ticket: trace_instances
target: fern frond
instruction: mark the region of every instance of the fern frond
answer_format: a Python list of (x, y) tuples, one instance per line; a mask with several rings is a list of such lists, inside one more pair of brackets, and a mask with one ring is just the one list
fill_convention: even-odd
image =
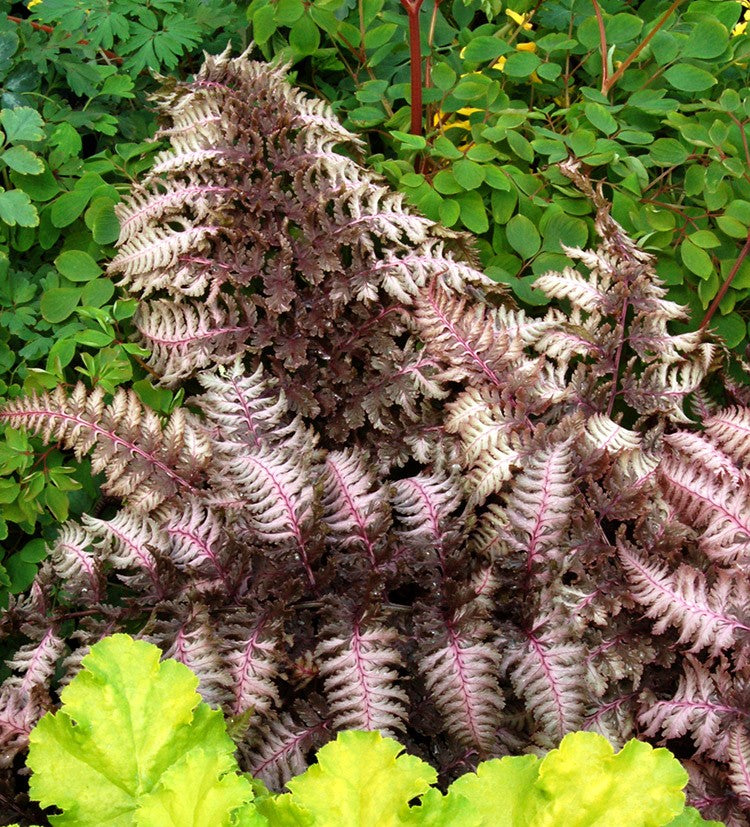
[(664, 442), (670, 446), (675, 454), (680, 454), (688, 463), (701, 466), (707, 470), (716, 477), (734, 481), (736, 483), (740, 480), (741, 474), (740, 470), (730, 457), (710, 441), (697, 434), (686, 431), (681, 431), (664, 436)]
[(159, 572), (157, 558), (167, 554), (168, 538), (158, 525), (154, 519), (139, 512), (122, 508), (112, 519), (107, 521), (83, 515), (82, 520), (87, 529), (97, 538), (96, 545), (101, 557), (118, 571), (134, 570), (146, 574), (157, 594), (163, 596), (163, 586)]
[(92, 449), (92, 472), (104, 471), (107, 479), (103, 487), (111, 495), (126, 499), (133, 508), (150, 509), (179, 492), (193, 492), (200, 483), (209, 455), (209, 447), (192, 415), (177, 409), (164, 426), (154, 412), (144, 407), (134, 392), (119, 389), (109, 405), (104, 405), (104, 392), (100, 386), (89, 393), (80, 382), (68, 397), (61, 387), (52, 392), (9, 401), (0, 412), (0, 421), (39, 434), (46, 443), (59, 442), (65, 448), (73, 450), (78, 458)]
[(169, 557), (176, 566), (184, 570), (209, 573), (223, 580), (227, 579), (226, 560), (227, 539), (221, 519), (212, 509), (194, 497), (190, 497), (183, 501), (181, 509), (173, 514), (171, 518), (164, 526), (164, 531), (170, 539)]
[(67, 591), (73, 594), (85, 603), (96, 603), (103, 598), (101, 560), (89, 550), (94, 538), (80, 525), (68, 522), (62, 526), (50, 550), (50, 559), (56, 574), (63, 582)]
[(276, 681), (280, 674), (280, 660), (278, 650), (281, 644), (277, 628), (263, 618), (250, 626), (249, 619), (237, 618), (232, 620), (244, 620), (240, 626), (234, 623), (222, 628), (222, 633), (228, 644), (225, 658), (228, 668), (228, 683), (233, 694), (233, 699), (230, 705), (231, 714), (237, 716), (251, 709), (254, 715), (266, 718), (272, 709), (280, 707), (281, 703)]
[(261, 780), (272, 790), (279, 792), (290, 778), (303, 772), (307, 767), (307, 755), (315, 747), (320, 745), (323, 739), (323, 734), (328, 727), (327, 722), (319, 722), (309, 726), (300, 725), (288, 714), (284, 714), (274, 720), (260, 731), (257, 743), (244, 749), (248, 769), (252, 776)]
[(502, 533), (511, 553), (523, 555), (527, 572), (548, 558), (562, 559), (562, 539), (574, 510), (575, 494), (572, 476), (571, 438), (539, 447), (528, 460), (523, 471), (515, 477), (511, 491), (505, 498), (505, 508), (508, 530)]
[(700, 539), (702, 548), (711, 558), (727, 563), (746, 558), (750, 553), (750, 486), (746, 483), (739, 488), (731, 482), (723, 482), (704, 470), (701, 463), (694, 454), (690, 461), (677, 457), (669, 457), (663, 460), (658, 470), (658, 474), (666, 500), (675, 510), (683, 521), (705, 530)]
[(737, 633), (749, 633), (750, 629), (730, 612), (731, 607), (746, 605), (750, 596), (747, 586), (725, 569), (719, 569), (713, 587), (708, 588), (704, 574), (684, 563), (672, 574), (659, 564), (646, 562), (640, 554), (620, 544), (619, 557), (630, 582), (632, 597), (645, 608), (646, 616), (656, 620), (653, 627), (656, 634), (662, 634), (670, 625), (680, 631), (679, 644), (693, 643), (688, 651), (697, 652), (706, 647), (713, 656), (735, 644)]
[(750, 808), (750, 735), (745, 725), (735, 725), (729, 738), (727, 747), (729, 770), (728, 776), (732, 789), (743, 806)]
[(367, 555), (372, 565), (376, 563), (376, 543), (382, 536), (389, 523), (381, 490), (375, 490), (375, 483), (365, 454), (362, 450), (352, 449), (341, 452), (331, 452), (326, 456), (322, 499), (323, 519), (329, 529), (328, 537), (344, 548), (359, 546)]
[(404, 690), (398, 685), (399, 671), (403, 666), (402, 658), (396, 646), (399, 642), (399, 635), (395, 630), (380, 623), (355, 621), (350, 633), (329, 632), (317, 647), (315, 655), (322, 663), (320, 673), (323, 678), (333, 727), (337, 729), (377, 730), (388, 736), (404, 731), (408, 699)]
[(247, 375), (239, 358), (229, 367), (212, 371), (202, 371), (197, 378), (206, 392), (194, 400), (200, 407), (207, 421), (215, 431), (217, 441), (253, 445), (262, 442), (276, 442), (286, 438), (293, 430), (281, 425), (289, 409), (283, 391), (274, 389), (262, 366), (258, 366), (252, 373)]
[(733, 722), (746, 719), (747, 711), (728, 702), (722, 696), (716, 682), (721, 676), (715, 675), (702, 663), (689, 653), (683, 657), (683, 671), (676, 692), (672, 698), (641, 705), (639, 720), (646, 727), (644, 735), (654, 738), (660, 731), (665, 739), (681, 738), (690, 732), (696, 749), (695, 756), (705, 753), (719, 760), (725, 760), (728, 741)]
[(309, 457), (261, 445), (244, 451), (235, 456), (227, 455), (216, 472), (219, 484), (224, 486), (228, 482), (241, 498), (244, 516), (250, 529), (260, 541), (277, 545), (288, 540), (292, 541), (310, 582), (314, 582), (305, 536), (313, 518), (312, 506), (314, 493), (309, 474)]
[[(613, 298), (610, 292), (611, 286), (611, 276), (601, 271), (601, 257), (594, 257), (591, 261), (583, 263), (592, 265), (590, 276), (585, 276), (569, 266), (561, 272), (549, 272), (538, 276), (534, 282), (534, 287), (543, 291), (549, 298), (566, 299), (575, 307), (588, 313), (611, 314), (613, 307)], [(579, 259), (583, 255), (582, 251), (577, 251)]]
[(538, 726), (537, 737), (541, 744), (557, 744), (565, 734), (582, 728), (585, 715), (588, 710), (588, 697), (585, 680), (586, 664), (586, 649), (582, 643), (560, 642), (552, 635), (539, 633), (545, 623), (555, 624), (554, 619), (539, 618), (536, 627), (526, 634), (525, 644), (511, 649), (505, 657), (502, 666), (503, 670), (510, 670), (510, 679), (516, 693), (524, 700), (526, 707)]
[(721, 409), (705, 421), (705, 436), (711, 440), (726, 454), (743, 467), (747, 465), (747, 459), (750, 454), (750, 409), (743, 407)]
[(443, 716), (446, 731), (464, 747), (478, 750), (481, 755), (491, 754), (496, 749), (497, 739), (496, 734), (504, 702), (498, 682), (499, 655), (491, 640), (491, 630), (488, 624), (463, 618), (459, 612), (445, 620), (442, 631), (444, 643), (419, 661), (418, 668), (424, 677), (426, 687), (433, 701)]
[(461, 501), (461, 490), (457, 480), (444, 474), (432, 474), (422, 473), (416, 476), (397, 481), (393, 486), (392, 506), (394, 513), (402, 527), (398, 535), (411, 547), (436, 549), (440, 557), (454, 541), (453, 532), (454, 528), (451, 516)]
[(585, 430), (586, 436), (590, 444), (597, 450), (607, 450), (610, 454), (615, 455), (625, 451), (638, 449), (641, 445), (641, 436), (636, 432), (624, 428), (602, 413), (597, 413), (586, 419)]
[(151, 351), (148, 362), (160, 376), (160, 383), (166, 386), (173, 386), (193, 375), (196, 371), (209, 365), (234, 361), (243, 350), (246, 339), (256, 323), (254, 311), (247, 302), (238, 302), (228, 296), (223, 298), (223, 306), (218, 302), (205, 303), (193, 302), (178, 303), (165, 300), (157, 300), (141, 304), (134, 320), (143, 345)]
[(472, 384), (489, 382), (500, 389), (504, 386), (504, 375), (513, 363), (521, 357), (523, 350), (523, 341), (520, 336), (514, 337), (496, 325), (491, 308), (479, 302), (472, 307), (467, 306), (467, 299), (453, 296), (440, 286), (433, 284), (428, 292), (423, 292), (417, 299), (415, 306), (415, 321), (426, 349), (446, 365), (440, 376), (445, 381), (468, 381)]

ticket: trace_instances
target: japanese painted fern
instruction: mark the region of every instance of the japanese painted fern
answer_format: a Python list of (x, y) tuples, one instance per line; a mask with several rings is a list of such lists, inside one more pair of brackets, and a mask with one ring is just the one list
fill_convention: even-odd
[(491, 755), (554, 746), (569, 731), (589, 727), (620, 743), (637, 733), (665, 740), (691, 764), (693, 801), (710, 816), (745, 825), (750, 797), (748, 570), (750, 566), (750, 411), (729, 395), (712, 402), (703, 382), (721, 361), (714, 345), (696, 333), (669, 333), (685, 311), (665, 299), (650, 256), (632, 244), (609, 214), (607, 204), (571, 161), (562, 170), (596, 205), (597, 250), (566, 250), (579, 267), (540, 276), (535, 285), (557, 301), (547, 315), (533, 318), (510, 306), (501, 291), (476, 269), (467, 239), (423, 219), (351, 157), (360, 147), (326, 107), (288, 86), (283, 70), (225, 55), (209, 59), (193, 83), (170, 85), (159, 96), (165, 135), (172, 144), (121, 211), (122, 236), (110, 274), (140, 302), (136, 326), (164, 385), (183, 384), (191, 398), (165, 422), (125, 390), (110, 400), (83, 387), (11, 402), (0, 420), (92, 456), (120, 510), (63, 527), (35, 584), (3, 617), (5, 634), (26, 636), (0, 692), (0, 753), (8, 768), (36, 719), (51, 704), (59, 679), (70, 679), (90, 643), (117, 629), (135, 630), (198, 673), (204, 698), (237, 719), (234, 728), (244, 766), (276, 788), (301, 769), (310, 751), (342, 728), (380, 729), (440, 763), (446, 778)]

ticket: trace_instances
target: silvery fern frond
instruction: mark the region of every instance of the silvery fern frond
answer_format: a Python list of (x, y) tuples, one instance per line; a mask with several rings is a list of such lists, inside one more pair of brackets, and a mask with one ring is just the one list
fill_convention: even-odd
[(315, 657), (319, 661), (329, 707), (332, 726), (337, 729), (377, 730), (386, 735), (394, 735), (405, 730), (408, 700), (406, 693), (399, 684), (400, 673), (404, 666), (397, 645), (400, 641), (397, 630), (378, 622), (355, 620), (351, 629), (331, 629), (316, 647)]
[(132, 508), (150, 509), (177, 493), (195, 492), (201, 484), (210, 453), (209, 444), (194, 416), (181, 409), (176, 410), (164, 425), (157, 414), (144, 406), (133, 391), (119, 389), (110, 404), (105, 404), (105, 392), (99, 387), (89, 393), (83, 384), (78, 384), (69, 396), (61, 387), (52, 392), (11, 401), (0, 411), (0, 421), (38, 433), (46, 443), (57, 442), (81, 456), (91, 450), (92, 472), (104, 471), (107, 478), (103, 488), (114, 496), (125, 499)]

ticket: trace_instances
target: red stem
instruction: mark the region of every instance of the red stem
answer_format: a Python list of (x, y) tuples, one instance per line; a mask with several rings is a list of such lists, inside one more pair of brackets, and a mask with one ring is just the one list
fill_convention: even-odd
[[(24, 22), (29, 22), (32, 28), (38, 31), (42, 31), (48, 34), (54, 33), (54, 27), (14, 16), (8, 15), (7, 20), (15, 24), (20, 24)], [(113, 52), (106, 49), (101, 49), (102, 53), (113, 62), (122, 63), (122, 58), (118, 56)], [(77, 40), (75, 45), (88, 45), (89, 41), (85, 39)]]
[(419, 15), (423, 0), (401, 0), (401, 4), (408, 14), (409, 29), (410, 70), (411, 104), (411, 123), (410, 130), (412, 134), (422, 135), (422, 69)]
[(726, 280), (712, 302), (705, 315), (702, 321), (699, 329), (704, 330), (710, 322), (726, 292), (737, 274), (742, 263), (750, 251), (750, 230), (744, 245), (729, 274)]

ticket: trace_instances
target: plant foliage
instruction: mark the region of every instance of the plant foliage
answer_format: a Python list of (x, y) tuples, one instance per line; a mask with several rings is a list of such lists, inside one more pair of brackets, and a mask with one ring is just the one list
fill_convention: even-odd
[(288, 794), (272, 795), (259, 783), (240, 775), (221, 714), (204, 704), (195, 690), (198, 680), (185, 666), (173, 660), (160, 661), (157, 647), (119, 634), (96, 643), (82, 662), (82, 669), (61, 694), (62, 709), (41, 719), (31, 734), (28, 766), (32, 769), (31, 796), (43, 804), (63, 811), (50, 819), (53, 824), (97, 827), (104, 822), (115, 825), (218, 825), (310, 827), (389, 825), (431, 825), (435, 827), (537, 827), (564, 822), (574, 827), (597, 823), (626, 824), (630, 827), (701, 824), (719, 827), (683, 805), (687, 774), (668, 751), (632, 739), (617, 755), (603, 736), (582, 732), (567, 735), (558, 748), (542, 758), (531, 755), (491, 760), (455, 781), (443, 796), (434, 786), (438, 773), (421, 759), (404, 753), (399, 743), (376, 732), (347, 731), (319, 750), (313, 766), (287, 782)]
[(421, 216), (353, 158), (361, 146), (324, 104), (289, 87), (283, 69), (224, 54), (208, 60), (193, 82), (167, 85), (160, 98), (168, 149), (119, 212), (122, 238), (109, 272), (139, 300), (134, 324), (164, 385), (186, 389), (188, 403), (160, 417), (124, 388), (109, 401), (99, 391), (45, 392), (8, 403), (0, 420), (92, 458), (119, 509), (64, 525), (29, 593), (15, 600), (2, 619), (6, 633), (26, 636), (0, 694), (0, 735), (8, 764), (45, 708), (58, 679), (70, 680), (88, 646), (116, 629), (136, 630), (197, 673), (203, 698), (237, 718), (241, 766), (276, 790), (304, 769), (310, 751), (344, 728), (379, 730), (434, 761), (447, 781), (477, 762), (510, 752), (553, 747), (570, 731), (592, 729), (620, 745), (639, 732), (675, 745), (691, 773), (689, 801), (730, 824), (742, 824), (748, 799), (746, 567), (750, 534), (745, 457), (750, 416), (742, 386), (712, 387), (723, 353), (700, 332), (670, 332), (686, 310), (667, 299), (652, 257), (627, 238), (600, 192), (572, 161), (560, 170), (595, 207), (598, 249), (566, 248), (576, 266), (543, 274), (537, 281), (554, 305), (542, 316), (515, 310), (502, 290), (476, 268), (468, 239)]

